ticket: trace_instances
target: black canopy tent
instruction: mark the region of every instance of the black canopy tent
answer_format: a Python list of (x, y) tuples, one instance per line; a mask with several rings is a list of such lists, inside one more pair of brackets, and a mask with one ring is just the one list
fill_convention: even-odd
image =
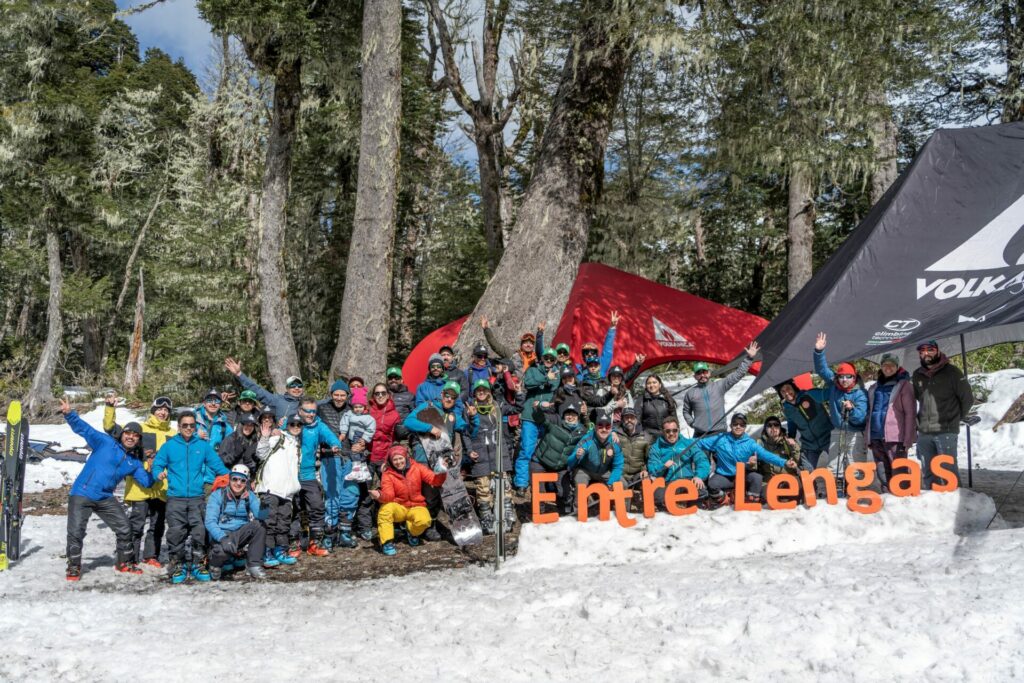
[(762, 369), (743, 400), (811, 368), (815, 335), (822, 330), (828, 334), (827, 356), (830, 363), (878, 356), (885, 351), (913, 349), (923, 340), (938, 339), (943, 350), (953, 355), (960, 350), (960, 335), (967, 350), (1024, 337), (1024, 122), (1001, 125), (936, 131), (912, 163), (831, 258), (757, 338), (762, 348)]

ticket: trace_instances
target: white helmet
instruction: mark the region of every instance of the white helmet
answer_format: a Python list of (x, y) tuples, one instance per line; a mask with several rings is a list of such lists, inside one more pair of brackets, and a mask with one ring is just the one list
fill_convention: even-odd
[(245, 465), (240, 463), (233, 466), (231, 470), (231, 476), (239, 476), (244, 477), (247, 481), (250, 477), (250, 469)]

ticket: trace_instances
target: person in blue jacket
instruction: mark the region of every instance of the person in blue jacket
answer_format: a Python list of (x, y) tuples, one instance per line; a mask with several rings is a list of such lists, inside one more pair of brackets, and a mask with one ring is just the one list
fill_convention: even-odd
[(440, 399), (443, 388), (448, 379), (444, 369), (444, 362), (440, 354), (432, 354), (428, 361), (428, 369), (427, 374), (424, 380), (417, 388), (415, 395), (415, 404), (418, 406), (422, 404), (432, 402)]
[[(266, 574), (262, 566), (264, 556), (266, 531), (261, 519), (260, 499), (249, 488), (250, 472), (245, 464), (236, 464), (231, 470), (228, 484), (213, 491), (206, 502), (205, 526), (212, 543), (209, 573), (214, 580), (219, 579), (223, 571), (246, 567), (248, 575), (255, 579), (266, 579)], [(246, 557), (241, 557), (244, 550)]]
[(698, 443), (701, 448), (716, 457), (716, 472), (710, 476), (707, 483), (709, 489), (713, 492), (721, 492), (735, 488), (736, 468), (737, 463), (745, 463), (746, 469), (745, 482), (746, 500), (750, 502), (760, 502), (763, 480), (756, 467), (758, 459), (776, 466), (796, 471), (798, 464), (793, 460), (786, 460), (767, 450), (745, 432), (747, 424), (746, 416), (742, 413), (735, 413), (731, 419), (729, 432), (701, 438)]
[[(222, 396), (215, 388), (211, 388), (204, 398), (203, 403), (194, 410), (197, 422), (197, 437), (209, 441), (213, 449), (219, 452), (220, 443), (234, 430), (224, 413), (220, 410), (222, 403)], [(212, 478), (206, 482), (212, 484)]]
[(596, 419), (594, 429), (581, 439), (576, 449), (569, 458), (567, 465), (568, 469), (574, 470), (573, 479), (575, 486), (596, 482), (605, 483), (610, 486), (621, 480), (624, 459), (623, 454), (617, 442), (612, 436), (612, 418), (606, 413), (600, 413)]
[[(194, 412), (186, 411), (178, 417), (178, 435), (168, 439), (157, 452), (152, 464), (152, 472), (157, 478), (168, 481), (166, 515), (168, 548), (170, 561), (169, 572), (172, 583), (180, 584), (190, 577), (202, 582), (210, 581), (210, 577), (205, 561), (205, 545), (206, 535), (204, 523), (205, 506), (204, 487), (207, 470), (216, 476), (228, 474), (228, 470), (210, 444), (196, 435), (197, 423)], [(193, 564), (187, 568), (184, 563), (185, 537), (191, 535)]]
[(273, 409), (278, 419), (283, 421), (297, 413), (300, 402), (305, 393), (304, 384), (301, 378), (297, 376), (289, 376), (285, 381), (286, 391), (283, 395), (268, 391), (242, 372), (240, 362), (228, 356), (225, 360), (225, 368), (236, 377), (244, 389), (254, 392), (262, 405)]
[[(322, 445), (336, 454), (341, 454), (342, 448), (339, 438), (325, 422), (318, 417), (318, 401), (311, 397), (303, 397), (300, 402), (300, 407), (297, 414), (303, 422), (299, 468), (299, 479), (300, 489), (293, 499), (297, 512), (306, 512), (309, 529), (309, 543), (306, 551), (310, 556), (324, 557), (330, 552), (324, 546), (325, 501), (322, 487), (317, 475), (320, 466), (319, 455)], [(299, 538), (300, 534), (299, 515), (295, 513), (290, 532), (290, 555), (295, 558), (300, 554)]]
[(787, 426), (787, 435), (791, 445), (797, 445), (795, 439), (799, 434), (800, 460), (801, 468), (810, 471), (817, 467), (820, 454), (827, 451), (831, 443), (832, 424), (829, 416), (824, 389), (813, 389), (800, 392), (793, 380), (787, 380), (775, 387), (781, 400)]
[[(706, 453), (696, 440), (681, 437), (678, 417), (671, 415), (663, 420), (662, 434), (649, 448), (647, 470), (651, 478), (664, 478), (666, 484), (685, 479), (691, 480), (697, 489), (699, 502), (708, 498), (707, 480), (710, 475), (710, 462)], [(660, 508), (665, 509), (665, 488), (658, 488), (654, 494), (655, 504)]]
[[(817, 335), (813, 357), (815, 372), (826, 382), (825, 397), (832, 426), (830, 443), (826, 458), (819, 456), (818, 467), (830, 468), (847, 457), (854, 462), (874, 462), (873, 457), (867, 453), (864, 436), (868, 415), (868, 398), (854, 366), (849, 363), (840, 363), (834, 372), (828, 365), (825, 352), (827, 337), (823, 331)], [(881, 492), (881, 484), (873, 475), (870, 489), (876, 493)]]
[(67, 522), (67, 581), (78, 581), (81, 575), (82, 553), (89, 518), (94, 513), (115, 532), (117, 561), (114, 567), (116, 571), (134, 574), (143, 573), (133, 559), (132, 539), (128, 519), (121, 504), (112, 494), (122, 479), (130, 475), (143, 487), (151, 486), (154, 480), (140, 459), (142, 430), (138, 423), (130, 422), (123, 427), (117, 439), (90, 426), (74, 411), (66, 400), (61, 399), (61, 410), (68, 424), (75, 433), (85, 439), (92, 451), (80, 473), (73, 484), (69, 496)]
[(589, 357), (600, 357), (600, 375), (604, 377), (611, 366), (613, 357), (617, 325), (619, 318), (617, 311), (611, 311), (610, 324), (606, 332), (603, 346), (599, 352), (596, 342), (588, 342), (584, 343), (581, 350), (582, 362), (575, 365), (577, 377), (581, 383), (588, 372), (587, 368)]

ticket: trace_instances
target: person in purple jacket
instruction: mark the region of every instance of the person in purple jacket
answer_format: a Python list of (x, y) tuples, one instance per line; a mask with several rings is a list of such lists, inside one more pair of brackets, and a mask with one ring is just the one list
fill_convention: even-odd
[(142, 430), (138, 423), (130, 422), (124, 426), (117, 439), (90, 426), (74, 411), (66, 400), (61, 399), (61, 410), (68, 424), (76, 434), (85, 439), (92, 452), (72, 486), (69, 497), (67, 521), (67, 566), (66, 577), (68, 581), (78, 581), (81, 575), (82, 553), (89, 518), (94, 512), (115, 533), (117, 560), (113, 568), (122, 573), (141, 574), (141, 570), (133, 560), (133, 550), (129, 521), (120, 502), (112, 494), (122, 479), (130, 475), (143, 487), (150, 487), (155, 481), (140, 459)]
[(916, 420), (916, 403), (909, 373), (901, 367), (896, 356), (887, 353), (882, 358), (876, 382), (867, 393), (868, 406), (867, 410), (868, 418), (865, 428), (864, 438), (874, 458), (878, 479), (884, 493), (888, 490), (887, 484), (892, 475), (893, 459), (906, 457), (908, 448), (915, 443), (917, 435)]

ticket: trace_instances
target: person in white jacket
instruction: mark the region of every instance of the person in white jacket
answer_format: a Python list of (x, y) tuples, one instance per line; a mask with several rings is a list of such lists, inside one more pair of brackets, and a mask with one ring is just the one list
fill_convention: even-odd
[(256, 451), (256, 457), (260, 464), (255, 480), (255, 490), (260, 496), (260, 504), (266, 515), (265, 522), (267, 528), (264, 567), (295, 564), (298, 560), (288, 555), (289, 532), (292, 516), (292, 497), (300, 490), (299, 475), (299, 463), (301, 455), (302, 421), (297, 415), (290, 416), (283, 432), (275, 427), (276, 418), (273, 412), (265, 410), (260, 417), (260, 437)]

